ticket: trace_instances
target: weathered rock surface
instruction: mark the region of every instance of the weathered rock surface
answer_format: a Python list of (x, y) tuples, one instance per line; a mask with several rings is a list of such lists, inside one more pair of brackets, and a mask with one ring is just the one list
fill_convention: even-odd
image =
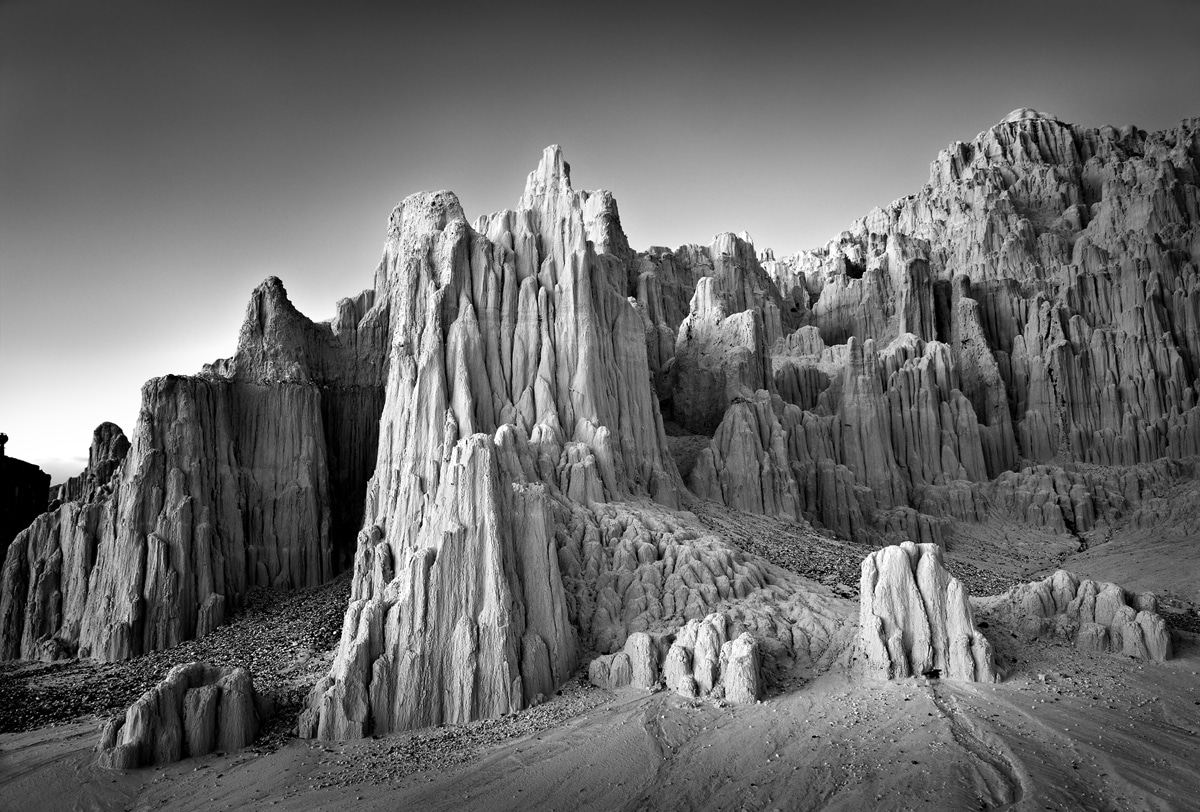
[[(299, 723), (302, 736), (345, 738), (509, 714), (553, 693), (576, 667), (580, 647), (600, 652), (593, 674), (600, 683), (642, 685), (661, 678), (695, 694), (753, 699), (782, 664), (817, 667), (835, 657), (838, 621), (806, 583), (734, 547), (693, 513), (663, 428), (710, 438), (687, 474), (695, 496), (798, 523), (809, 518), (854, 539), (909, 538), (863, 562), (863, 646), (873, 672), (891, 677), (936, 670), (953, 679), (993, 679), (990, 645), (975, 628), (965, 590), (941, 568), (939, 548), (961, 523), (999, 516), (1079, 536), (1118, 522), (1153, 521), (1175, 481), (1193, 476), (1200, 429), (1199, 123), (1168, 133), (1084, 129), (1033, 114), (1018, 116), (941, 155), (921, 193), (874, 212), (821, 250), (779, 260), (741, 235), (719, 234), (712, 246), (632, 252), (610, 193), (574, 191), (561, 150), (548, 148), (516, 207), (469, 223), (451, 192), (413, 194), (393, 211), (373, 290), (340, 302), (336, 319), (317, 325), (295, 311), (277, 279), (254, 291), (235, 355), (196, 375), (148, 382), (141, 416), (122, 462), (110, 437), (94, 448), (95, 465), (15, 542), (2, 570), (0, 657), (122, 657), (206, 633), (255, 585), (314, 585), (353, 560), (353, 589), (335, 665), (314, 690)], [(1095, 619), (1080, 635), (1100, 646)], [(1142, 633), (1147, 656), (1160, 645)]]
[(50, 507), (51, 511), (63, 503), (78, 500), (107, 485), (125, 458), (130, 447), (129, 441), (119, 426), (110, 422), (101, 423), (94, 431), (92, 442), (89, 448), (88, 463), (84, 471), (56, 488), (52, 496)]
[[(749, 235), (719, 234), (710, 247), (684, 246), (673, 253), (660, 248), (640, 256), (636, 286), (636, 302), (645, 322), (649, 364), (665, 415), (690, 432), (712, 435), (730, 402), (759, 389), (774, 390), (769, 350), (799, 318), (793, 310), (784, 311), (778, 288), (761, 267)], [(680, 307), (682, 295), (688, 295), (686, 309)], [(683, 320), (671, 321), (682, 312)]]
[(660, 667), (664, 654), (663, 649), (668, 640), (662, 636), (653, 637), (645, 632), (635, 632), (628, 637), (621, 651), (596, 657), (589, 663), (588, 674), (591, 683), (599, 687), (612, 688), (633, 687), (650, 690), (659, 683)]
[(735, 637), (731, 634), (730, 621), (724, 614), (714, 612), (700, 621), (692, 620), (679, 631), (668, 652), (662, 670), (666, 687), (685, 697), (713, 696), (735, 703), (754, 702), (760, 695), (759, 658), (758, 643), (750, 633), (743, 632)]
[(252, 743), (258, 734), (259, 718), (256, 693), (248, 671), (243, 668), (217, 667), (197, 662), (173, 667), (165, 679), (131, 705), (124, 716), (110, 721), (102, 728), (98, 759), (102, 766), (127, 769), (166, 764), (216, 751), (231, 753)]
[(1108, 652), (1157, 661), (1169, 659), (1173, 653), (1170, 633), (1158, 611), (1157, 597), (1151, 593), (1131, 593), (1112, 583), (1082, 579), (1068, 571), (1058, 570), (1050, 577), (1018, 586), (1001, 595), (979, 600), (981, 610), (1004, 615), (1026, 634), (1032, 636), (1051, 634), (1073, 641), (1078, 648), (1089, 651)]
[(301, 722), (302, 734), (339, 738), (505, 714), (553, 691), (574, 669), (577, 655), (555, 538), (558, 515), (571, 503), (593, 505), (638, 494), (676, 506), (681, 490), (649, 384), (641, 320), (623, 295), (631, 259), (610, 194), (574, 192), (560, 150), (550, 147), (528, 182), (519, 207), (468, 225), (456, 198), (448, 192), (413, 195), (396, 208), (381, 268), (390, 301), (393, 340), (377, 467), (368, 489), (365, 529), (360, 533), (353, 592), (339, 657), (329, 677), (317, 686)]
[[(652, 380), (667, 415), (689, 429), (710, 435), (742, 378), (752, 390), (770, 385), (770, 368), (766, 350), (782, 336), (784, 331), (800, 323), (802, 316), (796, 305), (786, 306), (774, 281), (765, 273), (749, 234), (721, 233), (709, 246), (687, 245), (672, 251), (658, 246), (638, 255), (630, 274), (629, 293), (643, 319)], [(714, 381), (718, 391), (714, 393), (705, 388)]]
[(888, 679), (935, 673), (944, 678), (965, 681), (993, 682), (996, 676), (991, 643), (976, 627), (967, 593), (959, 581), (948, 574), (942, 565), (941, 550), (937, 545), (906, 542), (871, 553), (863, 560), (860, 590), (860, 641), (869, 674)]
[[(803, 412), (798, 418), (774, 407), (781, 435), (764, 419), (758, 447), (788, 447), (802, 514), (843, 534), (867, 540), (882, 532), (920, 541), (944, 541), (954, 519), (975, 521), (992, 509), (1063, 532), (1087, 532), (1103, 513), (1109, 521), (1129, 514), (1103, 506), (1122, 470), (1094, 472), (1089, 466), (1129, 468), (1192, 459), (1200, 448), (1200, 119), (1163, 132), (1072, 126), (1030, 111), (1006, 119), (968, 144), (954, 144), (932, 164), (929, 182), (919, 193), (872, 212), (821, 249), (778, 259), (763, 251), (760, 263), (804, 326), (773, 345), (770, 361), (775, 387), (762, 387)], [(707, 498), (724, 499), (720, 482), (739, 482), (755, 474), (747, 454), (729, 445), (732, 436), (747, 437), (747, 410), (734, 408), (724, 418), (734, 424), (714, 436), (712, 461), (696, 486)], [(760, 467), (761, 486), (742, 485), (730, 503), (757, 511), (744, 492), (779, 490), (780, 462)], [(786, 515), (790, 505), (763, 497), (760, 510)]]
[[(660, 635), (722, 607), (763, 642), (774, 661), (824, 661), (832, 644), (834, 620), (782, 580), (783, 573), (698, 530), (694, 515), (672, 513), (683, 493), (647, 374), (643, 321), (625, 294), (633, 263), (610, 194), (574, 192), (560, 151), (551, 147), (529, 180), (519, 208), (466, 224), (457, 200), (447, 192), (411, 196), (396, 210), (383, 266), (391, 299), (393, 346), (376, 472), (368, 489), (367, 516), (356, 559), (353, 597), (335, 667), (314, 690), (300, 721), (301, 735), (340, 738), (502, 715), (548, 697), (576, 667), (578, 641), (612, 656), (595, 666), (609, 683), (646, 682), (652, 670), (638, 632)], [(752, 646), (736, 649), (738, 673), (745, 672)], [(734, 680), (743, 694), (755, 684), (744, 674)]]
[(249, 586), (312, 587), (333, 575), (358, 523), (369, 468), (363, 460), (373, 454), (382, 402), (383, 352), (387, 336), (387, 307), (374, 308), (372, 292), (339, 302), (337, 319), (317, 325), (294, 310), (279, 280), (271, 278), (253, 293), (234, 358), (211, 365), (199, 376), (156, 378), (142, 388), (142, 410), (128, 450), (115, 427), (98, 429), (87, 471), (64, 488), (67, 501), (37, 519), (11, 546), (0, 581), (0, 656), (7, 658), (82, 656), (119, 660), (205, 634), (238, 605)]

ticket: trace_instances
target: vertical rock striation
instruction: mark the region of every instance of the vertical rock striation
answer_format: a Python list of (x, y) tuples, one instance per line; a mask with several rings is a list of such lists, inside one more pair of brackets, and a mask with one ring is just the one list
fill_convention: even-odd
[[(1048, 487), (1034, 502), (1053, 505), (1044, 515), (1017, 509), (1012, 518), (1071, 532), (1084, 532), (1092, 520), (1083, 504), (1105, 498), (1087, 484), (1120, 478), (1122, 470), (1097, 474), (1090, 466), (1127, 468), (1195, 457), (1200, 447), (1200, 119), (1163, 132), (1074, 126), (1022, 109), (968, 143), (952, 144), (931, 166), (929, 183), (918, 193), (870, 213), (821, 249), (779, 259), (764, 254), (762, 265), (805, 325), (772, 346), (773, 387), (763, 387), (804, 412), (796, 419), (776, 408), (804, 514), (844, 534), (865, 538), (892, 531), (917, 541), (942, 540), (950, 519), (975, 520), (995, 508), (1008, 515), (1015, 481)], [(731, 409), (724, 418), (735, 423), (714, 436), (713, 459), (743, 466), (744, 452), (731, 452), (728, 437), (745, 434), (745, 409)], [(722, 495), (714, 483), (752, 476), (744, 467), (722, 472), (719, 464), (696, 485), (710, 499)], [(778, 461), (764, 471), (763, 490), (778, 487)], [(787, 508), (763, 499), (762, 510), (786, 515)], [(1065, 500), (1059, 496), (1062, 480), (1071, 480)], [(761, 448), (774, 427), (764, 426)]]
[(214, 667), (205, 663), (195, 662), (173, 667), (164, 680), (143, 695), (120, 717), (110, 720), (103, 729), (98, 747), (98, 762), (103, 766), (120, 769), (128, 769), (173, 763), (184, 758), (202, 756), (217, 750), (230, 753), (251, 744), (258, 735), (259, 719), (256, 694), (249, 672), (243, 668)]
[(991, 644), (975, 626), (967, 593), (959, 581), (948, 574), (942, 565), (940, 548), (936, 545), (906, 542), (871, 553), (863, 562), (860, 589), (860, 641), (869, 674), (888, 679), (935, 673), (941, 677), (963, 681), (993, 682), (996, 677)]
[(621, 651), (595, 658), (589, 665), (589, 679), (594, 685), (607, 688), (631, 687), (654, 689), (661, 680), (667, 689), (689, 698), (701, 696), (722, 699), (735, 704), (753, 703), (761, 694), (759, 641), (749, 632), (743, 631), (735, 636), (732, 629), (734, 624), (724, 613), (711, 613), (701, 620), (692, 619), (673, 634), (652, 636), (644, 632), (631, 633)]
[(1049, 633), (1073, 641), (1078, 648), (1091, 651), (1110, 652), (1161, 662), (1172, 657), (1172, 643), (1169, 631), (1158, 611), (1157, 597), (1151, 593), (1131, 593), (1112, 583), (1082, 579), (1070, 572), (1058, 570), (1050, 577), (1018, 586), (1001, 595), (986, 598), (980, 603), (983, 610), (1002, 614), (1017, 627), (1033, 637)]
[(7, 658), (84, 656), (116, 661), (205, 634), (223, 621), (251, 586), (287, 588), (314, 586), (333, 576), (359, 518), (368, 472), (362, 458), (375, 445), (385, 370), (382, 359), (387, 337), (387, 309), (373, 307), (374, 293), (341, 301), (334, 321), (316, 325), (294, 309), (278, 279), (270, 278), (253, 292), (234, 357), (208, 366), (199, 376), (154, 378), (143, 387), (141, 412), (129, 446), (115, 427), (98, 429), (87, 470), (63, 489), (66, 500), (40, 518), (12, 544), (0, 580), (0, 656)]

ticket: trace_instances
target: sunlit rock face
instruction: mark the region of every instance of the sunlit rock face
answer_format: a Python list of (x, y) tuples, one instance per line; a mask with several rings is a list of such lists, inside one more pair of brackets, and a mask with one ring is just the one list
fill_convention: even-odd
[(7, 549), (14, 538), (45, 510), (51, 483), (51, 477), (34, 464), (8, 456), (4, 448), (9, 436), (0, 433), (0, 562), (2, 562)]
[(731, 451), (729, 440), (759, 423), (762, 450), (774, 443), (789, 449), (788, 466), (764, 450), (760, 492), (791, 493), (793, 476), (799, 512), (846, 536), (869, 539), (882, 534), (943, 543), (951, 520), (976, 521), (995, 509), (1006, 518), (1075, 533), (1142, 501), (1143, 490), (1111, 486), (1126, 474), (1093, 466), (1137, 470), (1140, 482), (1188, 474), (1180, 467), (1166, 477), (1164, 466), (1200, 454), (1200, 120), (1187, 120), (1167, 132), (1078, 127), (1030, 110), (1019, 110), (969, 143), (952, 144), (931, 166), (929, 183), (916, 194), (872, 212), (821, 249), (761, 263), (790, 307), (799, 304), (801, 327), (771, 346), (772, 381), (760, 397), (780, 396), (772, 410), (780, 435), (765, 412), (751, 422), (745, 407), (728, 410), (712, 441), (712, 459), (696, 484), (709, 497), (755, 510), (789, 516), (791, 499), (747, 498), (745, 484), (729, 499), (714, 483), (744, 480), (747, 451)]
[(905, 542), (872, 553), (863, 560), (860, 590), (860, 644), (869, 674), (884, 679), (929, 675), (960, 681), (994, 682), (996, 678), (992, 646), (983, 633), (976, 628), (967, 594), (960, 581), (948, 574), (942, 564), (940, 546)]
[(739, 702), (758, 697), (760, 657), (812, 664), (829, 658), (839, 620), (786, 575), (715, 536), (698, 534), (695, 516), (673, 512), (688, 495), (668, 450), (646, 353), (645, 322), (629, 292), (635, 260), (628, 250), (611, 195), (573, 191), (561, 152), (551, 147), (530, 179), (518, 208), (465, 224), (458, 201), (447, 192), (411, 196), (395, 211), (381, 275), (389, 294), (393, 341), (376, 470), (369, 486), (349, 608), (334, 667), (315, 688), (299, 721), (300, 735), (337, 739), (505, 714), (547, 698), (575, 670), (582, 647), (607, 655), (591, 665), (599, 680), (649, 684), (665, 651), (649, 651), (647, 640), (668, 640), (721, 609), (726, 635), (712, 652), (723, 687)]
[(1002, 594), (984, 599), (981, 603), (985, 609), (1004, 618), (1014, 627), (1033, 638), (1048, 633), (1069, 640), (1084, 651), (1109, 652), (1147, 660), (1161, 661), (1171, 658), (1173, 651), (1171, 636), (1164, 620), (1158, 613), (1158, 599), (1153, 593), (1131, 593), (1112, 583), (1082, 579), (1068, 571), (1058, 570), (1051, 577), (1017, 586)]
[(339, 302), (335, 319), (316, 324), (294, 310), (279, 279), (270, 278), (253, 292), (234, 357), (208, 366), (200, 375), (154, 378), (142, 388), (142, 409), (130, 442), (114, 427), (97, 429), (87, 470), (60, 489), (59, 502), (16, 539), (4, 563), (0, 601), (0, 657), (29, 659), (80, 656), (116, 661), (200, 636), (223, 622), (251, 586), (294, 588), (319, 585), (348, 564), (372, 463), (383, 399), (388, 322), (386, 306), (375, 307), (373, 291)]
[(669, 454), (648, 375), (642, 321), (625, 296), (630, 255), (611, 195), (574, 192), (561, 152), (552, 146), (530, 177), (518, 208), (468, 224), (451, 192), (412, 195), (394, 211), (379, 284), (389, 297), (391, 320), (388, 381), (375, 473), (366, 492), (367, 516), (359, 540), (351, 605), (335, 667), (314, 692), (301, 724), (303, 734), (337, 738), (504, 714), (556, 689), (576, 668), (576, 632), (569, 620), (556, 534), (566, 502), (586, 506), (641, 496), (676, 507), (684, 489)]

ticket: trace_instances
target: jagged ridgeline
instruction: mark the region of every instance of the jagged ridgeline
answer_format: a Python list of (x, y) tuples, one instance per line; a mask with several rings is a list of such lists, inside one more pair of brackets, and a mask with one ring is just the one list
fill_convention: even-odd
[[(1200, 119), (1160, 133), (1074, 126), (1021, 109), (970, 143), (955, 143), (931, 165), (930, 181), (919, 193), (872, 212), (823, 248), (780, 259), (746, 256), (746, 268), (716, 267), (715, 284), (697, 286), (690, 313), (676, 337), (674, 364), (666, 359), (669, 318), (657, 321), (659, 368), (673, 371), (697, 364), (726, 382), (724, 401), (734, 401), (689, 475), (692, 492), (745, 510), (816, 520), (846, 536), (862, 538), (889, 531), (919, 541), (945, 541), (952, 519), (974, 521), (1000, 518), (1079, 533), (1129, 513), (1180, 475), (1190, 474), (1200, 447), (1200, 173)], [(785, 313), (802, 326), (772, 344), (757, 338), (758, 310), (769, 341), (775, 334), (775, 294), (742, 300), (745, 278), (777, 283)], [(653, 254), (641, 261), (655, 281), (642, 283), (649, 314), (662, 312), (653, 293), (679, 283), (679, 258)], [(716, 410), (697, 421), (688, 407), (670, 409), (688, 431), (703, 432)], [(729, 397), (739, 387), (760, 389), (752, 398)], [(674, 398), (688, 391), (686, 382), (676, 382)]]
[(291, 588), (317, 584), (353, 563), (352, 595), (334, 668), (315, 689), (300, 724), (304, 735), (344, 737), (503, 714), (547, 696), (573, 672), (580, 648), (617, 653), (635, 630), (667, 633), (719, 611), (728, 616), (729, 638), (752, 631), (766, 662), (827, 660), (838, 620), (792, 576), (736, 548), (680, 509), (697, 496), (738, 509), (820, 524), (848, 538), (939, 542), (985, 518), (1074, 533), (1133, 516), (1167, 485), (1192, 473), (1200, 445), (1200, 119), (1163, 133), (1078, 127), (1020, 110), (974, 140), (941, 153), (923, 190), (869, 215), (822, 249), (778, 259), (742, 235), (719, 234), (711, 245), (632, 252), (610, 194), (574, 191), (560, 150), (548, 148), (516, 208), (469, 223), (449, 192), (414, 194), (394, 210), (373, 290), (340, 302), (335, 319), (317, 325), (295, 311), (277, 279), (254, 292), (235, 356), (194, 376), (152, 379), (128, 451), (107, 431), (93, 454), (106, 462), (63, 493), (64, 502), (16, 538), (5, 562), (0, 607), (0, 656), (125, 658), (207, 632), (255, 585)]

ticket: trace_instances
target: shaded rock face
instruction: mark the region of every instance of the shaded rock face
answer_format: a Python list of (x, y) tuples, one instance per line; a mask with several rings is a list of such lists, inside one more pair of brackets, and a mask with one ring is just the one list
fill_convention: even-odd
[(1131, 593), (1112, 583), (1082, 579), (1070, 572), (1059, 570), (1048, 578), (1015, 587), (1002, 595), (987, 598), (980, 602), (983, 609), (1004, 614), (1015, 625), (1031, 636), (1051, 634), (1070, 640), (1082, 650), (1120, 654), (1160, 662), (1172, 656), (1171, 636), (1163, 618), (1158, 613), (1157, 597), (1151, 593)]
[(50, 475), (42, 471), (38, 466), (6, 455), (4, 451), (8, 436), (0, 433), (0, 561), (3, 561), (7, 549), (14, 538), (45, 510), (51, 479)]
[(252, 743), (258, 734), (259, 720), (256, 694), (249, 672), (243, 668), (218, 667), (197, 662), (174, 666), (163, 681), (140, 697), (123, 716), (109, 721), (102, 730), (97, 752), (100, 766), (128, 769), (167, 764), (217, 751), (231, 753)]
[[(755, 422), (745, 408), (728, 410), (712, 444), (715, 469), (702, 472), (698, 488), (713, 499), (722, 492), (715, 484), (754, 476), (746, 453), (729, 444), (753, 423), (761, 424), (759, 449), (774, 444), (789, 449), (788, 467), (775, 458), (762, 468), (760, 491), (779, 490), (779, 472), (792, 468), (800, 512), (841, 534), (866, 540), (894, 534), (916, 541), (943, 541), (953, 519), (973, 521), (993, 510), (1063, 532), (1081, 532), (1120, 513), (1108, 507), (1119, 472), (1097, 473), (1091, 466), (1141, 467), (1194, 458), (1200, 444), (1200, 119), (1160, 133), (1068, 126), (1046, 115), (1012, 115), (968, 144), (954, 144), (933, 162), (929, 182), (919, 193), (872, 212), (821, 249), (779, 259), (764, 254), (760, 265), (777, 284), (784, 302), (801, 303), (802, 325), (770, 349), (773, 385), (760, 388), (784, 401), (773, 409), (781, 436), (761, 408)], [(762, 511), (788, 516), (791, 501), (761, 498)], [(731, 504), (754, 505), (739, 491)]]
[(321, 584), (343, 566), (359, 521), (382, 408), (388, 324), (387, 306), (375, 307), (373, 292), (339, 302), (336, 319), (316, 325), (293, 308), (280, 281), (271, 277), (253, 292), (234, 357), (208, 366), (199, 376), (154, 378), (143, 387), (141, 413), (128, 448), (117, 427), (98, 428), (87, 470), (64, 487), (64, 502), (42, 516), (14, 542), (4, 563), (0, 601), (0, 656), (28, 658), (82, 655), (117, 661), (204, 634), (223, 621), (251, 586), (294, 588)]
[(994, 682), (996, 677), (991, 643), (975, 626), (969, 598), (960, 581), (948, 574), (942, 565), (941, 550), (937, 545), (906, 542), (871, 553), (863, 562), (860, 589), (860, 642), (868, 673), (886, 680), (934, 673), (943, 678), (965, 681)]

